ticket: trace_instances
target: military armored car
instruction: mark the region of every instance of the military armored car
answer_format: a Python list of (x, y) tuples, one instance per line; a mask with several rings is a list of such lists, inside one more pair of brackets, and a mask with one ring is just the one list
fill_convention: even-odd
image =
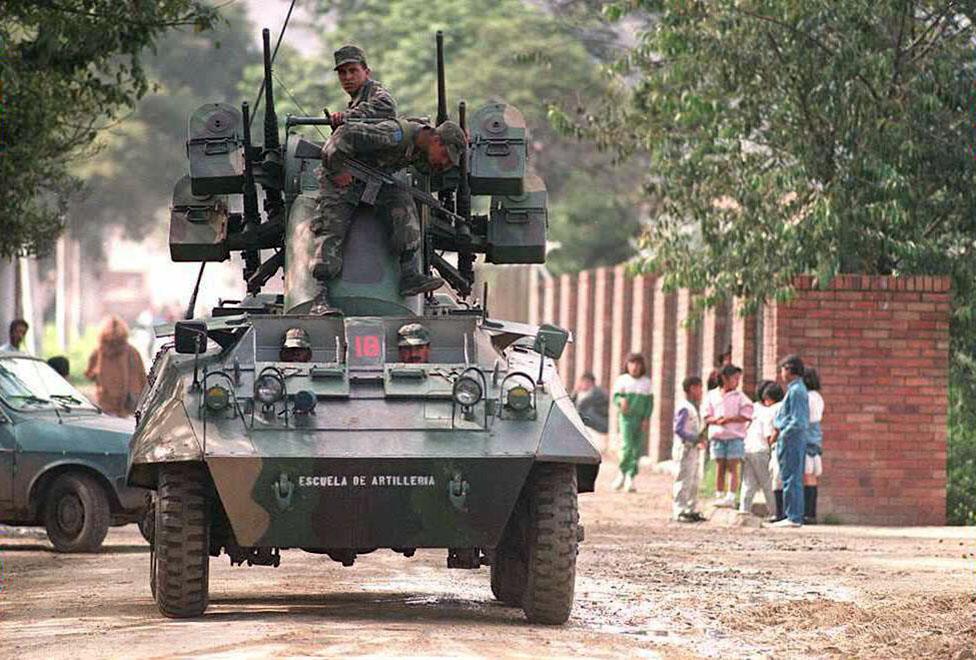
[[(173, 340), (154, 360), (130, 447), (127, 482), (155, 491), (150, 583), (159, 610), (168, 617), (201, 616), (208, 606), (208, 569), (211, 558), (227, 555), (233, 565), (278, 566), (286, 549), (301, 549), (352, 566), (360, 554), (389, 550), (411, 557), (417, 549), (445, 549), (447, 569), (490, 569), (490, 590), (501, 602), (523, 609), (529, 621), (556, 624), (566, 621), (572, 608), (578, 543), (583, 539), (576, 494), (593, 490), (600, 461), (555, 369), (570, 333), (553, 325), (533, 326), (491, 318), (483, 300), (471, 303), (474, 263), (479, 253), (492, 263), (539, 263), (545, 258), (546, 195), (543, 181), (529, 172), (525, 122), (515, 107), (495, 102), (470, 114), (461, 103), (457, 117), (471, 139), (459, 168), (438, 178), (402, 171), (396, 178), (415, 189), (425, 236), (422, 268), (437, 271), (454, 290), (404, 298), (396, 290), (396, 267), (377, 217), (384, 210), (361, 202), (345, 244), (343, 273), (329, 287), (341, 315), (313, 316), (308, 313), (317, 289), (310, 265), (319, 246), (310, 223), (319, 189), (315, 173), (321, 141), (300, 132), (309, 126), (327, 127), (328, 117), (287, 117), (283, 142), (275, 113), (268, 34), (265, 29), (264, 145), (251, 144), (249, 108), (217, 103), (201, 106), (189, 120), (189, 174), (175, 185), (169, 242), (174, 261), (220, 261), (241, 250), (247, 296), (160, 332)], [(424, 362), (402, 361), (399, 347), (406, 327), (420, 325), (430, 350)], [(284, 294), (261, 293), (263, 285), (280, 270), (284, 276)], [(487, 196), (486, 215), (471, 213), (471, 196)], [(444, 93), (439, 94), (438, 122), (447, 117)], [(243, 213), (232, 212), (234, 195), (243, 198)], [(263, 213), (257, 212), (258, 186), (264, 193)], [(439, 80), (443, 80), (441, 41), (438, 37)], [(396, 185), (386, 178), (371, 184)]]

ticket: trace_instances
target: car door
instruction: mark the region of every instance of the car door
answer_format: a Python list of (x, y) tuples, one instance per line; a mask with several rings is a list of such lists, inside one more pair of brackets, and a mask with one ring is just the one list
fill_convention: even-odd
[(0, 510), (8, 509), (12, 507), (13, 493), (14, 461), (16, 446), (12, 420), (0, 408)]

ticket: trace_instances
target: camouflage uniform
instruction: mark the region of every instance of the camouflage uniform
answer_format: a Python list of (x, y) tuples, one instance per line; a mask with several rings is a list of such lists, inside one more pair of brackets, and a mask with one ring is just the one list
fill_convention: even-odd
[[(320, 190), (312, 228), (321, 241), (320, 253), (313, 270), (315, 278), (324, 282), (339, 275), (342, 267), (342, 247), (354, 213), (365, 187), (363, 182), (355, 180), (347, 187), (336, 186), (331, 178), (343, 171), (342, 164), (345, 158), (352, 157), (388, 172), (394, 172), (411, 165), (425, 165), (424, 155), (414, 144), (414, 138), (423, 125), (400, 119), (367, 124), (358, 122), (344, 124), (335, 131), (323, 148), (323, 166), (320, 176)], [(411, 253), (419, 248), (421, 236), (416, 206), (409, 193), (391, 186), (382, 186), (376, 201), (376, 208), (381, 210), (380, 217), (388, 225), (392, 252), (399, 255)]]
[(355, 96), (349, 102), (346, 110), (342, 112), (344, 121), (370, 118), (391, 119), (396, 118), (397, 105), (392, 95), (378, 82), (368, 78)]

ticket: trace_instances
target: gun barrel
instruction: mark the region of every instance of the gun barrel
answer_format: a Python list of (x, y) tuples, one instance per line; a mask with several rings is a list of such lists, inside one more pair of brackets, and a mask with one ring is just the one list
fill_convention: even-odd
[(270, 32), (266, 28), (262, 30), (264, 70), (265, 112), (264, 123), (264, 148), (268, 150), (276, 150), (280, 148), (273, 90), (272, 67), (272, 55), (270, 45)]
[(443, 47), (443, 31), (437, 31), (435, 39), (436, 43), (436, 64), (437, 86), (437, 99), (438, 107), (437, 112), (436, 125), (439, 125), (448, 120), (445, 74)]

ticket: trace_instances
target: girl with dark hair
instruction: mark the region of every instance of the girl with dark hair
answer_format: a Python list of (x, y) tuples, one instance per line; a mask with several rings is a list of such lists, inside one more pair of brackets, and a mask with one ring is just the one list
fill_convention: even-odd
[(804, 486), (804, 522), (809, 525), (816, 522), (817, 512), (818, 482), (822, 472), (822, 436), (821, 423), (825, 407), (823, 398), (820, 392), (821, 386), (818, 371), (812, 367), (804, 370), (803, 381), (809, 394), (810, 423), (808, 428), (803, 482)]
[(618, 419), (621, 438), (620, 473), (613, 483), (613, 490), (626, 489), (629, 493), (636, 490), (633, 481), (638, 469), (638, 461), (645, 439), (653, 406), (650, 380), (646, 374), (646, 364), (642, 355), (633, 352), (627, 357), (624, 367), (624, 372), (615, 380), (613, 388), (613, 402), (618, 408)]

